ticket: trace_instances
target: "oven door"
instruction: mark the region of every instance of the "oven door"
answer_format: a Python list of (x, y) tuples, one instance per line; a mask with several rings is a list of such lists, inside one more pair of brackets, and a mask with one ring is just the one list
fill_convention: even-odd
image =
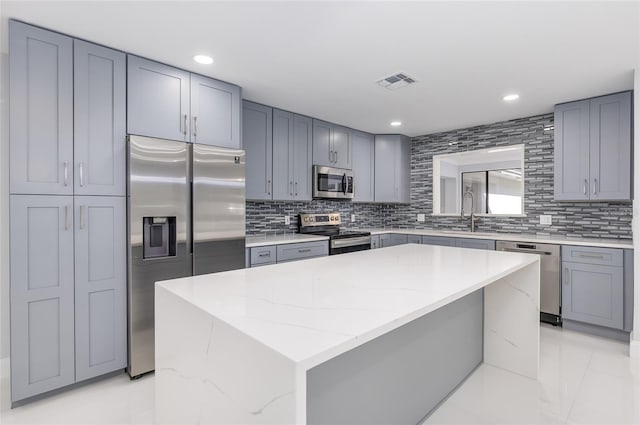
[(327, 198), (350, 199), (354, 197), (354, 187), (352, 170), (335, 168), (323, 166), (313, 165), (313, 192), (312, 194), (314, 198)]
[(329, 255), (341, 254), (346, 253), (367, 250), (371, 248), (371, 236), (357, 236), (359, 237), (336, 239), (331, 240), (330, 243)]

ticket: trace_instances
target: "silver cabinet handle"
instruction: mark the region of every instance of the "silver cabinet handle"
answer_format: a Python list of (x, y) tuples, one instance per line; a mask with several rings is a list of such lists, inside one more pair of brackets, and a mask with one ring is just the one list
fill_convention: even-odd
[(262, 253), (257, 256), (261, 257), (270, 257), (270, 252), (266, 252), (268, 253)]
[(605, 259), (603, 255), (585, 254), (581, 253), (577, 255), (581, 258), (601, 259)]
[(597, 192), (597, 178), (594, 178), (593, 187), (593, 194), (595, 195)]
[(331, 149), (329, 152), (329, 162), (332, 163), (333, 163), (333, 152)]
[(569, 284), (569, 278), (568, 269), (569, 268), (565, 267), (564, 272), (564, 284), (567, 285)]
[(79, 216), (80, 214), (79, 221), (79, 225), (80, 229), (84, 229), (84, 207), (82, 204), (79, 209)]
[(68, 161), (64, 161), (63, 163), (64, 171), (64, 183), (63, 183), (65, 187), (68, 186)]
[(298, 191), (297, 186), (298, 188), (298, 182), (296, 181), (294, 185), (294, 192), (295, 196), (298, 196)]
[(293, 182), (291, 181), (289, 183), (290, 193), (291, 197), (293, 194)]
[(588, 180), (586, 179), (584, 179), (583, 190), (583, 194), (587, 195), (587, 190)]
[(309, 252), (312, 250), (310, 249), (299, 249), (298, 252), (300, 253), (304, 253)]
[(337, 165), (338, 161), (338, 153), (339, 155), (338, 151), (334, 151), (335, 157), (335, 162)]
[(184, 119), (183, 123), (184, 123), (183, 133), (186, 137), (187, 133), (187, 125), (188, 119), (187, 114), (184, 114)]
[(84, 164), (82, 161), (79, 165), (79, 173), (80, 187), (84, 187)]
[(68, 205), (65, 205), (64, 210), (64, 226), (65, 230), (68, 230), (69, 228), (69, 209)]
[(194, 116), (193, 119), (193, 134), (194, 138), (197, 137), (197, 116)]
[(271, 180), (267, 180), (267, 192), (269, 196), (271, 193)]

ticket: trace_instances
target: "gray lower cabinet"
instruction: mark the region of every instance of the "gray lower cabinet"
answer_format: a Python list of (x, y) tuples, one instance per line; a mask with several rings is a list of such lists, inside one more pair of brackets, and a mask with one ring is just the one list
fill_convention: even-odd
[(11, 143), (10, 156), (10, 194), (46, 194), (73, 195), (73, 159), (73, 39), (68, 37), (19, 22), (9, 20), (9, 84), (10, 88), (9, 107), (11, 113), (9, 131)]
[(272, 122), (273, 108), (251, 102), (243, 101), (243, 130), (242, 134), (243, 140), (243, 147), (246, 153), (246, 198), (253, 200), (269, 200), (273, 199), (272, 163), (273, 159), (273, 139)]
[(456, 246), (456, 240), (455, 238), (436, 236), (430, 236), (424, 235), (426, 236), (422, 236), (422, 244), (432, 245), (445, 246), (449, 246), (453, 247)]
[(11, 233), (10, 247), (11, 301), (11, 398), (13, 402), (71, 384), (75, 381), (74, 346), (74, 212), (73, 196), (10, 195)]
[(407, 243), (411, 243), (420, 244), (422, 243), (422, 236), (418, 235), (407, 235)]
[(354, 130), (350, 130), (350, 139), (353, 152), (352, 165), (352, 169), (354, 176), (354, 195), (353, 202), (374, 202), (375, 161), (374, 154), (374, 136), (370, 134)]
[(250, 267), (254, 267), (306, 259), (319, 257), (328, 255), (328, 241), (324, 240), (320, 241), (303, 242), (254, 247), (250, 247)]
[(396, 203), (408, 203), (410, 200), (410, 138), (400, 135), (376, 135), (375, 138), (375, 202)]
[(480, 239), (460, 238), (455, 238), (456, 247), (468, 248), (490, 250), (495, 250), (495, 240)]
[(250, 248), (250, 267), (254, 267), (262, 265), (275, 264), (277, 260), (276, 253), (276, 246), (264, 246), (260, 247), (254, 247)]
[(380, 237), (380, 248), (398, 245), (407, 244), (408, 242), (408, 238), (406, 234), (401, 234), (389, 233), (387, 234), (383, 234), (379, 235)]
[(631, 147), (632, 107), (631, 92), (623, 92), (579, 101), (556, 105), (554, 121), (555, 130), (554, 141), (554, 199), (562, 201), (582, 201), (631, 200)]
[(311, 175), (312, 161), (313, 123), (312, 119), (274, 108), (273, 113), (273, 200), (311, 200)]
[(74, 68), (73, 72), (74, 86), (74, 137), (73, 148), (74, 152), (73, 191), (75, 195), (101, 195), (126, 196), (125, 179), (126, 175), (126, 57), (124, 53), (79, 40), (74, 40)]
[(602, 248), (591, 248), (567, 246), (562, 246), (562, 318), (622, 330), (624, 314), (624, 274), (622, 250)]
[(376, 249), (380, 247), (380, 235), (371, 235), (371, 249)]
[(125, 197), (25, 195), (10, 195), (11, 234), (24, 236), (11, 238), (11, 400), (15, 402), (86, 379), (126, 367), (126, 302)]
[(202, 144), (237, 149), (241, 147), (240, 133), (241, 95), (241, 90), (238, 86), (195, 74), (191, 74), (190, 110), (191, 120), (190, 130), (192, 142)]
[(126, 345), (126, 251), (121, 247), (125, 246), (126, 232), (126, 197), (87, 196), (75, 196), (74, 200), (75, 270), (75, 365), (76, 369), (75, 380), (80, 381), (120, 369), (124, 369), (127, 364)]
[(127, 112), (128, 133), (133, 134), (182, 141), (189, 141), (190, 73), (167, 65), (145, 59), (132, 55), (127, 55), (127, 62), (128, 69)]

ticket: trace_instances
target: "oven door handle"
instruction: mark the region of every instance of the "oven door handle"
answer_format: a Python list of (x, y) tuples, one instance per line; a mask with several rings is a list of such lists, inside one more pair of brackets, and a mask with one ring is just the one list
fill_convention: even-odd
[(341, 239), (331, 240), (331, 248), (338, 248), (354, 246), (361, 245), (366, 245), (371, 243), (371, 236), (363, 236), (361, 237), (347, 238)]

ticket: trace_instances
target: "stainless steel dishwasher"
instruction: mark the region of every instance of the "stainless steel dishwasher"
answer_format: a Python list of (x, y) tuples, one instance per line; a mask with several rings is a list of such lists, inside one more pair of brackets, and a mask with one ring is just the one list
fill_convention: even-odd
[(556, 325), (561, 324), (561, 279), (560, 272), (560, 245), (542, 244), (526, 242), (496, 241), (496, 250), (501, 251), (528, 253), (538, 254), (541, 256), (540, 285), (540, 321)]

